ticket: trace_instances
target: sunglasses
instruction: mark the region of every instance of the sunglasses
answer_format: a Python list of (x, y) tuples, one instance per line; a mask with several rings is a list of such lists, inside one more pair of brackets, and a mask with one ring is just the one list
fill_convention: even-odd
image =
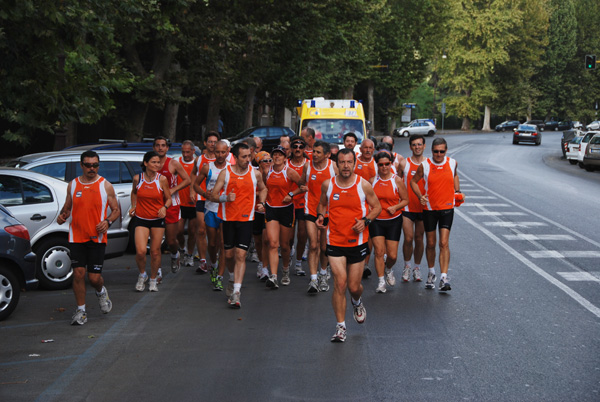
[(377, 165), (380, 167), (388, 166), (392, 163), (390, 162), (386, 162), (388, 163), (378, 163)]
[(292, 145), (293, 149), (304, 149), (305, 147), (304, 145), (300, 144), (294, 144)]
[(83, 163), (83, 167), (84, 166), (87, 168), (97, 168), (99, 167), (99, 163)]
[(433, 150), (432, 152), (436, 154), (445, 154), (446, 152), (446, 150)]
[(264, 159), (266, 160), (262, 160), (261, 162), (266, 163), (271, 163), (274, 161), (271, 159)]

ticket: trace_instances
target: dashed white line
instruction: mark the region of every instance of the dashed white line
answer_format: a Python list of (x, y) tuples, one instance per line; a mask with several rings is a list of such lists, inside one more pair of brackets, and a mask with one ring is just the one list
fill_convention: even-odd
[(509, 211), (505, 212), (491, 211), (482, 211), (478, 212), (470, 212), (471, 215), (478, 216), (525, 216), (526, 214), (527, 213), (521, 212), (513, 212)]
[(565, 280), (570, 281), (585, 281), (600, 282), (600, 272), (595, 272), (591, 273), (585, 272), (558, 272), (556, 273), (565, 279)]
[(464, 203), (463, 206), (480, 207), (484, 208), (493, 207), (511, 207), (511, 205), (503, 203)]
[(567, 250), (563, 251), (551, 250), (537, 250), (533, 251), (525, 251), (529, 256), (533, 258), (600, 258), (600, 251), (577, 251)]
[(547, 226), (547, 224), (542, 222), (501, 222), (496, 221), (492, 222), (484, 222), (483, 224), (486, 226), (498, 227), (513, 228), (527, 228), (536, 227)]
[(570, 235), (555, 235), (553, 234), (549, 235), (539, 234), (541, 235), (531, 234), (514, 234), (512, 235), (504, 235), (504, 238), (508, 240), (519, 240), (536, 241), (540, 240), (541, 241), (573, 241), (576, 239)]

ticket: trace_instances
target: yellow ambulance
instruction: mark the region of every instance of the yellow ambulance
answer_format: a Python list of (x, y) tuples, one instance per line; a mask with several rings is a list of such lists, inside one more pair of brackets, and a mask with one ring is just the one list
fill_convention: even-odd
[(299, 101), (299, 106), (297, 107), (298, 121), (298, 128), (297, 133), (300, 134), (301, 130), (306, 127), (312, 127), (315, 131), (315, 140), (323, 140), (330, 143), (343, 143), (343, 137), (346, 133), (351, 132), (355, 133), (358, 139), (358, 143), (361, 143), (367, 132), (367, 128), (364, 111), (362, 103), (355, 100), (341, 99), (332, 100), (321, 97)]

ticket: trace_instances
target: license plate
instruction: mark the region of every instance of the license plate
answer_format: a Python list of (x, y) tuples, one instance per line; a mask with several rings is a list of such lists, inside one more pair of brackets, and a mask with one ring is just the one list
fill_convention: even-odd
[(531, 136), (531, 133), (520, 133), (521, 136)]

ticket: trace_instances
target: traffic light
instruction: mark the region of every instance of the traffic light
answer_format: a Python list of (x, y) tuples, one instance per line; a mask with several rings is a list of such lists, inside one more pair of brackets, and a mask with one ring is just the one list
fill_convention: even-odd
[(595, 69), (596, 67), (596, 55), (586, 55), (585, 58), (585, 68), (588, 69)]

